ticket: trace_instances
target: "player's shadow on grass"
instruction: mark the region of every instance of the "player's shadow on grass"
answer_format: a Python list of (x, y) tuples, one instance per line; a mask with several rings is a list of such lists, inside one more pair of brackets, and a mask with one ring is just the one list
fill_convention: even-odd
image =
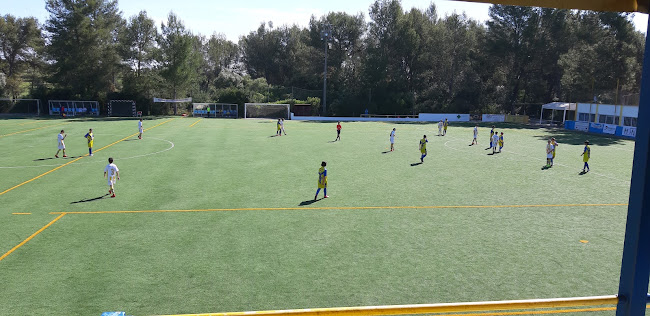
[(552, 166), (546, 165), (542, 167), (541, 170), (547, 170), (551, 168), (552, 168)]
[(135, 141), (140, 139), (134, 138), (132, 139), (127, 139), (123, 141)]
[(323, 199), (324, 198), (320, 198), (316, 200), (308, 200), (302, 201), (299, 205), (299, 206), (303, 206), (310, 205)]
[(105, 197), (110, 195), (108, 194), (104, 194), (104, 195), (93, 198), (80, 200), (79, 201), (71, 202), (70, 204), (84, 203), (89, 202), (90, 202), (103, 199)]
[(332, 140), (334, 141), (330, 141), (327, 143), (334, 143), (338, 141), (336, 140)]
[(422, 162), (419, 162), (415, 163), (411, 163), (410, 166), (417, 166), (423, 164)]
[(277, 135), (272, 135), (268, 137), (276, 137), (280, 135), (275, 134)]
[(34, 161), (42, 161), (54, 159), (58, 159), (54, 157), (50, 157), (48, 158), (41, 158), (33, 160)]
[(588, 171), (581, 171), (577, 174), (580, 175), (584, 175), (588, 173)]
[(387, 150), (380, 153), (384, 154), (392, 152), (389, 150)]

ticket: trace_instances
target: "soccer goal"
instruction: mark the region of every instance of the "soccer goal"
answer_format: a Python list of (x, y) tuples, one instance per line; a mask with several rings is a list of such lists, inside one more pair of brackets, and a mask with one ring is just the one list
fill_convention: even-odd
[(230, 118), (238, 118), (238, 104), (220, 103), (193, 103), (192, 106), (193, 107), (192, 114), (193, 117), (207, 117)]
[(10, 114), (15, 115), (23, 115), (36, 116), (40, 115), (40, 99), (20, 99), (0, 98), (0, 113)]
[(136, 117), (137, 115), (136, 105), (135, 101), (131, 100), (111, 100), (108, 104), (107, 112), (108, 116), (125, 117)]
[(49, 100), (48, 102), (50, 115), (77, 116), (89, 116), (87, 115), (95, 116), (99, 116), (99, 105), (98, 101), (85, 101), (63, 100)]
[(281, 104), (259, 103), (245, 103), (244, 114), (244, 118), (271, 118), (275, 119), (279, 118), (290, 119), (290, 104)]

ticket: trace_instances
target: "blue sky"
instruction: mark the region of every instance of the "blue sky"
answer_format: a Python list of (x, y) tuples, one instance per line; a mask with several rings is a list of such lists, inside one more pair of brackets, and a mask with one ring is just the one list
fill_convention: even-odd
[[(224, 0), (121, 0), (119, 6), (125, 18), (135, 15), (142, 10), (146, 10), (149, 16), (155, 20), (158, 25), (165, 20), (168, 13), (173, 10), (191, 31), (196, 34), (210, 35), (214, 33), (222, 33), (230, 40), (237, 42), (240, 36), (245, 35), (254, 30), (264, 21), (272, 21), (277, 26), (285, 24), (292, 25), (307, 26), (311, 15), (319, 17), (331, 11), (342, 11), (352, 14), (361, 12), (367, 16), (368, 9), (373, 0), (337, 0), (317, 1), (295, 0), (243, 0), (238, 1)], [(402, 6), (406, 9), (414, 7), (425, 9), (431, 2), (435, 3), (441, 16), (450, 14), (454, 12), (460, 13), (465, 12), (469, 17), (482, 21), (488, 20), (488, 4), (472, 3), (458, 1), (436, 0), (402, 0)], [(42, 23), (47, 19), (48, 15), (45, 9), (45, 0), (0, 0), (0, 14), (10, 14), (21, 17), (34, 16)], [(645, 33), (648, 21), (648, 15), (637, 13), (633, 20), (637, 29)]]

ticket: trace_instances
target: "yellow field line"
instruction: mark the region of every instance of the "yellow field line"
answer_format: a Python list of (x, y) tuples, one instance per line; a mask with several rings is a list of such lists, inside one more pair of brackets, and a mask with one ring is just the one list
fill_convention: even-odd
[(188, 127), (192, 127), (198, 123), (201, 119), (199, 119), (195, 122), (193, 123)]
[(616, 310), (616, 307), (599, 307), (597, 308), (589, 308), (573, 309), (551, 310), (538, 310), (528, 311), (506, 312), (500, 312), (478, 313), (449, 314), (440, 315), (443, 316), (497, 316), (520, 315), (529, 315), (552, 314), (570, 313), (581, 312), (611, 311)]
[(1, 261), (11, 254), (13, 252), (21, 247), (36, 236), (42, 232), (46, 229), (67, 214), (63, 213), (57, 217), (46, 225), (44, 226), (26, 239), (10, 250), (0, 257), (0, 261)]
[(8, 134), (0, 135), (0, 137), (10, 136), (13, 135), (28, 132), (40, 129), (52, 127), (60, 125), (69, 124), (69, 122), (64, 122), (66, 123), (60, 123), (46, 126), (30, 129), (16, 132)]
[(461, 208), (465, 209), (480, 208), (530, 208), (553, 207), (577, 207), (594, 206), (627, 206), (627, 203), (614, 203), (610, 204), (557, 204), (535, 205), (461, 205), (439, 206), (381, 206), (333, 207), (288, 207), (266, 208), (232, 208), (210, 209), (167, 210), (142, 210), (120, 211), (89, 211), (67, 212), (52, 212), (49, 214), (109, 214), (132, 213), (171, 213), (194, 212), (208, 212), (231, 211), (260, 211), (291, 210), (342, 210), (397, 209), (457, 209)]
[(16, 185), (12, 187), (1, 192), (0, 191), (0, 196), (15, 189), (24, 185), (40, 178), (59, 169), (64, 167), (77, 161), (81, 159), (86, 156), (82, 156), (74, 159), (64, 164), (54, 168), (48, 171), (33, 178)]
[(12, 213), (12, 215), (31, 215), (31, 213)]
[[(171, 316), (224, 316), (267, 315), (331, 316), (392, 315), (446, 313), (466, 313), (464, 314), (456, 314), (453, 316), (468, 315), (515, 315), (577, 312), (581, 310), (575, 309), (568, 311), (561, 310), (555, 311), (551, 310), (518, 312), (471, 313), (467, 312), (516, 310), (550, 308), (557, 308), (591, 306), (614, 305), (618, 303), (618, 299), (616, 295), (606, 296), (561, 298), (503, 301), (473, 302), (429, 304), (371, 306), (304, 309), (238, 312), (167, 315)], [(585, 308), (584, 311), (597, 311), (601, 309)]]
[[(87, 153), (86, 155), (76, 158), (64, 164), (54, 168), (46, 172), (12, 187), (1, 192), (0, 191), (0, 196), (6, 193), (24, 185), (40, 178), (46, 175), (64, 167), (77, 161), (89, 155)], [(97, 152), (107, 148), (136, 135), (139, 133), (135, 133), (103, 147), (94, 151)], [(170, 119), (151, 127), (145, 130), (149, 130), (173, 120), (174, 119)]]

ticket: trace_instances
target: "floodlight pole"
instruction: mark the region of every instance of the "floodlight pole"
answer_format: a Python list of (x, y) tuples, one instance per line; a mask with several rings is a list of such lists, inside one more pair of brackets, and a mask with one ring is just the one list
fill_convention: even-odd
[(326, 100), (327, 78), (327, 69), (328, 47), (328, 43), (331, 36), (331, 24), (325, 23), (322, 31), (321, 32), (321, 39), (325, 41), (325, 46), (324, 50), (325, 52), (324, 71), (323, 94), (323, 115), (327, 117), (327, 104)]
[[(631, 182), (623, 253), (618, 296), (619, 300), (616, 313), (617, 316), (629, 316), (644, 315), (649, 297), (647, 292), (650, 273), (650, 149), (650, 49), (646, 49), (643, 63), (638, 121), (643, 123), (637, 125), (635, 147)], [(646, 34), (646, 47), (650, 47), (650, 37)]]

